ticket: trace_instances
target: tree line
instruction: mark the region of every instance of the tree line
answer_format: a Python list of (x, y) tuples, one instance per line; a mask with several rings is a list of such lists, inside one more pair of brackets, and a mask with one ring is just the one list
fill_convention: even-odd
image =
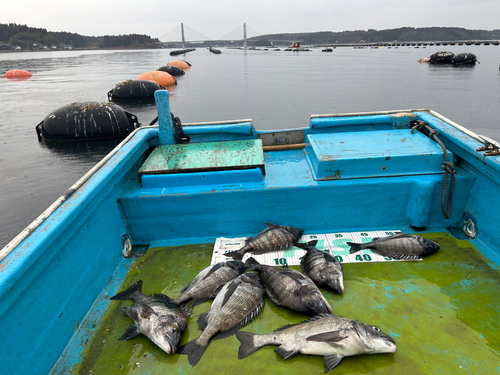
[(96, 37), (92, 36), (84, 36), (79, 34), (66, 32), (52, 32), (42, 28), (35, 28), (13, 23), (7, 24), (0, 24), (0, 44), (9, 44), (13, 46), (19, 46), (23, 49), (31, 49), (34, 44), (38, 43), (47, 46), (57, 46), (61, 44), (67, 45), (74, 48), (159, 48), (159, 40), (146, 35), (136, 34), (112, 36), (114, 35), (108, 35)]
[(300, 40), (304, 44), (322, 44), (345, 43), (354, 43), (365, 42), (369, 43), (390, 42), (396, 41), (401, 42), (445, 41), (474, 40), (496, 40), (500, 39), (500, 29), (490, 31), (484, 30), (469, 30), (464, 28), (452, 27), (429, 27), (423, 28), (404, 27), (395, 29), (379, 30), (372, 29), (336, 32), (329, 31), (300, 33), (288, 33), (263, 35), (251, 39), (286, 40)]

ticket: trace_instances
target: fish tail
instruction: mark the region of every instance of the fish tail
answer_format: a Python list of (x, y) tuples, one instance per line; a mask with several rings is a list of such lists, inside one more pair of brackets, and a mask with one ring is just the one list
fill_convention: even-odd
[(351, 247), (350, 250), (350, 254), (352, 254), (364, 249), (364, 244), (353, 243), (351, 242), (346, 242), (347, 245)]
[(176, 353), (187, 355), (190, 364), (194, 367), (200, 360), (209, 345), (199, 345), (197, 339), (179, 347)]
[(233, 258), (233, 260), (240, 261), (244, 258), (243, 257), (244, 253), (242, 253), (238, 250), (236, 251), (229, 252), (224, 254), (224, 256)]
[(236, 337), (241, 343), (238, 353), (238, 358), (241, 359), (245, 358), (252, 354), (264, 345), (259, 345), (254, 343), (254, 337), (258, 335), (250, 332), (245, 332), (241, 331), (236, 333)]
[(143, 284), (142, 280), (140, 280), (134, 284), (126, 290), (117, 294), (109, 299), (114, 300), (123, 300), (128, 299), (130, 298), (135, 300), (137, 296), (142, 294), (142, 288)]

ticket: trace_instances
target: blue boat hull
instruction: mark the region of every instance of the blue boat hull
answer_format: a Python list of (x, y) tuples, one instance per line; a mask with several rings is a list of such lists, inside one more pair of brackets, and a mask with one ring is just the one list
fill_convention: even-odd
[[(162, 124), (169, 115), (168, 92), (157, 92), (160, 126), (137, 129), (108, 156), (0, 253), (0, 331), (7, 333), (0, 344), (3, 372), (12, 374), (60, 372), (76, 363), (96, 320), (110, 304), (106, 296), (117, 292), (131, 262), (122, 253), (122, 235), (127, 234), (134, 246), (166, 246), (214, 242), (216, 238), (250, 236), (262, 230), (263, 221), (301, 227), (308, 234), (393, 228), (414, 233), (416, 228), (429, 232), (461, 231), (465, 221), (472, 218), (477, 231), (474, 238), (466, 238), (488, 258), (495, 270), (500, 265), (498, 227), (500, 208), (500, 164), (497, 156), (487, 157), (475, 150), (483, 145), (477, 137), (465, 133), (449, 121), (432, 112), (424, 110), (313, 117), (308, 127), (286, 131), (255, 131), (250, 121), (185, 126), (185, 132), (195, 142), (252, 139), (278, 139), (285, 134), (303, 134), (304, 148), (295, 148), (284, 142), (264, 146), (265, 175), (258, 167), (239, 171), (215, 170), (167, 175), (137, 176), (152, 149), (160, 144), (173, 143), (168, 125)], [(396, 160), (398, 155), (407, 155), (408, 145), (399, 141), (393, 155), (378, 160), (370, 153), (359, 163), (359, 156), (348, 155), (344, 160), (324, 153), (318, 145), (327, 142), (337, 149), (339, 139), (347, 139), (347, 133), (404, 130), (411, 137), (410, 122), (416, 119), (424, 121), (439, 132), (439, 136), (455, 163), (456, 177), (451, 214), (448, 219), (444, 217), (441, 205), (444, 172), (431, 156), (435, 150), (426, 151), (428, 160), (417, 151), (406, 159)], [(358, 150), (370, 150), (376, 146), (364, 143)]]

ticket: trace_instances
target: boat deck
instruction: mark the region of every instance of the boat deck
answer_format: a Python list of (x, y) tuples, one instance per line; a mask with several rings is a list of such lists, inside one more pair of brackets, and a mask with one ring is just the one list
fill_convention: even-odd
[[(335, 314), (376, 325), (396, 340), (397, 352), (393, 354), (364, 355), (344, 358), (332, 374), (437, 374), (478, 374), (497, 373), (500, 365), (500, 339), (498, 320), (500, 309), (497, 286), (500, 282), (500, 271), (492, 266), (484, 256), (467, 241), (461, 241), (444, 231), (437, 233), (426, 233), (421, 235), (439, 243), (442, 250), (420, 262), (396, 262), (344, 264), (345, 293), (341, 296), (322, 289)], [(183, 246), (150, 248), (143, 258), (123, 261), (115, 276), (82, 325), (87, 327), (86, 332), (78, 332), (72, 344), (85, 347), (79, 359), (70, 359), (67, 352), (52, 372), (77, 374), (189, 374), (200, 373), (235, 374), (276, 373), (319, 374), (324, 372), (322, 357), (298, 354), (285, 361), (274, 352), (275, 346), (264, 347), (242, 361), (237, 358), (239, 343), (235, 336), (220, 340), (213, 340), (198, 365), (193, 368), (188, 362), (187, 357), (177, 354), (167, 355), (144, 336), (140, 335), (128, 341), (117, 341), (132, 321), (119, 309), (133, 301), (109, 301), (108, 297), (142, 279), (144, 283), (144, 294), (163, 293), (175, 299), (180, 294), (180, 290), (191, 281), (200, 270), (211, 263), (213, 243)], [(259, 333), (268, 333), (284, 325), (301, 322), (309, 317), (276, 305), (266, 298), (264, 308), (259, 316), (241, 330)], [(193, 310), (181, 345), (196, 338), (201, 334), (196, 322), (199, 314), (210, 309), (211, 301), (207, 301)]]

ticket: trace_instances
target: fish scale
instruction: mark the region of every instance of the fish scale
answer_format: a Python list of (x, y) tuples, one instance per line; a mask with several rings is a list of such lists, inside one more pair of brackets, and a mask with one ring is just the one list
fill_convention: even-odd
[(326, 373), (334, 369), (345, 356), (350, 356), (362, 354), (387, 353), (392, 353), (396, 351), (395, 340), (381, 331), (378, 327), (369, 325), (358, 321), (329, 314), (320, 314), (306, 321), (293, 325), (286, 325), (269, 334), (259, 335), (248, 332), (238, 332), (237, 337), (241, 344), (238, 354), (239, 359), (245, 358), (263, 346), (272, 345), (279, 345), (275, 352), (286, 359), (298, 353), (313, 355), (324, 355)]
[(307, 244), (297, 243), (296, 246), (307, 251), (300, 263), (302, 267), (303, 272), (313, 280), (315, 284), (337, 293), (343, 293), (344, 289), (343, 280), (342, 264), (336, 261), (334, 257), (327, 253), (316, 249), (317, 240), (307, 242)]
[(191, 301), (192, 306), (196, 306), (210, 298), (213, 298), (218, 291), (223, 285), (237, 277), (244, 272), (244, 263), (237, 261), (230, 261), (226, 262), (221, 262), (207, 267), (200, 271), (191, 283), (181, 290), (182, 295), (173, 301), (178, 304), (185, 303)]
[(271, 251), (286, 249), (294, 244), (303, 235), (303, 230), (299, 228), (287, 226), (278, 226), (265, 222), (266, 228), (256, 236), (247, 239), (244, 246), (239, 250), (231, 252), (225, 254), (225, 256), (232, 257), (236, 260), (241, 260), (246, 252), (250, 251), (255, 254), (262, 254)]
[(276, 267), (260, 264), (253, 258), (249, 258), (246, 263), (247, 270), (257, 270), (260, 274), (261, 279), (267, 294), (271, 299), (275, 303), (289, 308), (295, 311), (302, 312), (312, 315), (320, 313), (331, 313), (332, 309), (313, 281), (306, 275), (296, 270), (286, 267)]
[(181, 354), (187, 354), (190, 363), (193, 367), (198, 363), (212, 339), (221, 339), (232, 335), (249, 322), (261, 311), (263, 304), (264, 289), (258, 275), (254, 273), (250, 273), (241, 275), (235, 279), (225, 284), (216, 297), (209, 312), (200, 315), (198, 322), (203, 331), (201, 335), (196, 339), (180, 347), (178, 351)]

